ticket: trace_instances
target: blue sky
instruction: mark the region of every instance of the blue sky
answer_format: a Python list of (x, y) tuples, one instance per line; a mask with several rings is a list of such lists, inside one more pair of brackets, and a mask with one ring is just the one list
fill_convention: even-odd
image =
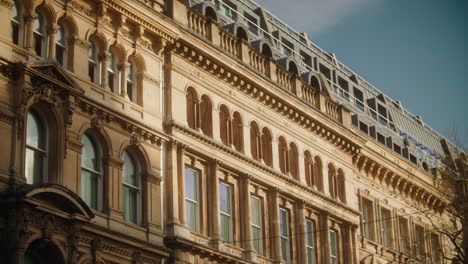
[(422, 116), (424, 122), (445, 136), (449, 136), (451, 129), (456, 128), (463, 144), (468, 147), (468, 0), (289, 0), (257, 0), (258, 3), (298, 31), (308, 33), (310, 39), (326, 51), (335, 53), (340, 61), (351, 68), (393, 99), (401, 101), (404, 107), (414, 114)]

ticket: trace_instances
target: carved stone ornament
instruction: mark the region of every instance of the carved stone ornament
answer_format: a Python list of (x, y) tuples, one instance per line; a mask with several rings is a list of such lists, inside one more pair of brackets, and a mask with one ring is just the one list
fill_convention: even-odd
[(41, 101), (54, 105), (56, 107), (61, 107), (65, 98), (62, 98), (57, 90), (55, 89), (53, 84), (49, 83), (45, 83), (38, 86), (29, 87), (25, 87), (23, 91), (23, 98), (22, 102), (25, 106), (29, 101), (30, 99), (34, 97), (34, 102)]
[(102, 116), (100, 115), (95, 115), (91, 120), (91, 125), (94, 127), (99, 130), (103, 128), (105, 124), (105, 122)]
[(140, 147), (141, 145), (141, 136), (135, 132), (131, 134), (130, 139), (130, 145), (137, 146), (135, 147)]
[(0, 6), (3, 6), (8, 8), (12, 8), (14, 4), (15, 3), (11, 0), (0, 0)]

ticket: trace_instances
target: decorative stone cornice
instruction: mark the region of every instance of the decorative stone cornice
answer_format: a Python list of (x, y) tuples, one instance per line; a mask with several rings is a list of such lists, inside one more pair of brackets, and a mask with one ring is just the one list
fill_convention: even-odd
[(339, 149), (351, 155), (359, 153), (360, 147), (349, 139), (341, 135), (312, 117), (295, 106), (290, 104), (279, 96), (255, 83), (245, 76), (243, 76), (230, 66), (225, 65), (213, 58), (207, 56), (191, 45), (180, 40), (173, 45), (174, 52), (186, 59), (189, 62), (206, 71), (215, 77), (229, 84), (240, 91), (260, 102), (271, 109), (284, 116), (292, 121), (326, 140), (330, 143), (334, 145)]
[[(293, 186), (307, 192), (324, 201), (336, 207), (359, 216), (360, 213), (347, 205), (322, 193), (311, 187), (301, 183), (297, 180), (282, 173), (270, 167), (259, 161), (253, 159), (223, 144), (219, 143), (213, 139), (201, 133), (176, 122), (172, 122), (165, 125), (173, 129), (179, 131), (189, 136), (194, 138), (198, 141), (208, 145), (220, 151), (222, 151), (235, 158), (251, 166), (261, 170), (283, 181), (287, 185)], [(187, 151), (198, 153), (198, 149), (194, 149), (187, 146)], [(265, 186), (270, 184), (267, 182), (263, 182)], [(259, 180), (255, 177), (252, 177), (252, 179)]]
[[(388, 189), (389, 191), (396, 192), (402, 195), (406, 198), (410, 198), (414, 201), (420, 201), (428, 208), (437, 211), (445, 206), (445, 202), (430, 191), (425, 188), (420, 187), (420, 185), (407, 179), (367, 156), (361, 153), (359, 153), (353, 156), (353, 162), (358, 170), (367, 172), (363, 175), (367, 175), (369, 179), (382, 185)], [(436, 201), (441, 204), (439, 207), (433, 206)], [(427, 201), (421, 201), (425, 196)], [(435, 202), (431, 202), (430, 199), (434, 199)]]
[(121, 126), (121, 127), (131, 138), (131, 144), (135, 145), (136, 144), (138, 145), (144, 142), (148, 143), (155, 146), (160, 147), (164, 139), (160, 136), (153, 132), (155, 131), (133, 121), (129, 120), (120, 114), (116, 114), (107, 109), (92, 103), (83, 98), (77, 98), (77, 104), (83, 112), (88, 114), (94, 116), (91, 121), (92, 125), (98, 128), (102, 128), (111, 123), (115, 123)]

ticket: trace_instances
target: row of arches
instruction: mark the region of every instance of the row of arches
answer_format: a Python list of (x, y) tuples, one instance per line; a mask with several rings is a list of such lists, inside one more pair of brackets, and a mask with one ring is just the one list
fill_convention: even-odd
[[(25, 128), (24, 173), (27, 184), (38, 185), (45, 183), (60, 183), (60, 167), (57, 161), (64, 160), (59, 151), (65, 143), (59, 141), (65, 139), (59, 135), (63, 133), (58, 127), (62, 121), (54, 117), (53, 110), (42, 110), (47, 108), (41, 107), (41, 102), (31, 106), (27, 113)], [(103, 130), (85, 124), (80, 132), (81, 153), (79, 157), (80, 171), (78, 175), (80, 184), (76, 191), (90, 208), (99, 211), (107, 209), (106, 198), (110, 190), (110, 165), (108, 161), (112, 158), (113, 151), (110, 143), (110, 139)], [(143, 176), (148, 172), (148, 159), (143, 149), (127, 142), (122, 145), (121, 153), (117, 160), (122, 163), (122, 169), (121, 185), (123, 206), (122, 211), (124, 219), (128, 222), (138, 225), (142, 223), (144, 186)]]
[[(66, 12), (55, 12), (53, 7), (45, 2), (36, 7), (28, 1), (14, 1), (11, 16), (11, 39), (14, 44), (24, 47), (34, 53), (41, 58), (54, 59), (66, 69), (74, 72), (74, 64), (77, 63), (76, 59), (84, 59), (75, 56), (75, 43), (79, 36), (77, 22)], [(90, 81), (126, 98), (135, 103), (142, 105), (143, 98), (142, 91), (143, 74), (146, 70), (143, 57), (134, 49), (126, 50), (120, 42), (109, 43), (106, 37), (95, 29), (89, 29), (85, 36), (89, 44), (88, 53), (88, 76)]]
[[(274, 168), (273, 145), (273, 137), (270, 129), (265, 126), (262, 129), (256, 121), (250, 121), (249, 128), (250, 146), (245, 146), (249, 149), (244, 149), (244, 125), (241, 114), (237, 111), (230, 111), (226, 104), (221, 104), (219, 108), (219, 133), (220, 139), (223, 144), (233, 148), (237, 151), (245, 153), (247, 150), (253, 159), (263, 163), (268, 166)], [(278, 158), (277, 169), (298, 181), (301, 181), (301, 174), (304, 173), (305, 183), (310, 186), (324, 193), (323, 167), (321, 158), (317, 155), (314, 158), (309, 150), (305, 150), (303, 154), (303, 161), (300, 161), (298, 148), (295, 142), (288, 142), (284, 136), (279, 136), (277, 142)], [(213, 137), (212, 110), (213, 103), (206, 93), (199, 97), (196, 91), (193, 87), (188, 87), (186, 94), (186, 100), (187, 104), (186, 113), (187, 123), (190, 128), (198, 131), (209, 137)], [(345, 203), (345, 179), (343, 169), (338, 169), (331, 163), (327, 166), (328, 176), (329, 193), (332, 197)], [(304, 168), (302, 173), (300, 168), (300, 162), (303, 162)]]

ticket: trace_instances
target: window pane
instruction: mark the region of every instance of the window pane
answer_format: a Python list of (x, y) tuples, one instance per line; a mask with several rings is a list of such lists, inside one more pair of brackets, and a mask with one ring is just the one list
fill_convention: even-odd
[(27, 123), (27, 130), (26, 134), (27, 140), (26, 144), (29, 146), (36, 147), (34, 148), (44, 149), (45, 145), (44, 135), (44, 131), (40, 120), (34, 113), (30, 112), (28, 112)]
[(124, 208), (123, 208), (125, 220), (132, 223), (137, 223), (137, 192), (134, 190), (126, 186), (124, 186)]
[(27, 148), (26, 151), (25, 172), (26, 179), (28, 184), (34, 184), (41, 183), (42, 181), (42, 175), (44, 170), (43, 165), (44, 167), (44, 156), (41, 152)]
[(230, 215), (231, 213), (231, 193), (230, 186), (222, 183), (220, 183), (219, 186), (220, 207), (220, 211)]
[(198, 230), (198, 208), (197, 204), (189, 201), (186, 201), (186, 223), (190, 228), (193, 231), (197, 232)]
[(282, 209), (280, 209), (280, 231), (282, 236), (287, 236), (288, 234), (289, 229), (288, 226), (289, 225), (288, 220), (288, 213), (286, 210)]
[(198, 173), (192, 169), (186, 168), (185, 171), (185, 193), (186, 197), (192, 200), (197, 201), (198, 201)]
[(253, 246), (257, 253), (259, 254), (263, 254), (263, 249), (262, 236), (262, 232), (261, 228), (256, 227), (252, 227), (252, 234)]
[(99, 176), (85, 170), (81, 170), (81, 196), (86, 203), (92, 208), (98, 210), (98, 184)]
[(124, 163), (123, 168), (123, 182), (130, 185), (137, 187), (139, 186), (136, 164), (135, 164), (134, 160), (127, 151), (124, 151), (123, 156)]
[(91, 138), (84, 134), (81, 143), (83, 144), (81, 162), (81, 166), (87, 168), (92, 169), (96, 171), (98, 171), (99, 167), (98, 160), (98, 154), (95, 146), (93, 140), (92, 142)]
[(224, 241), (230, 243), (232, 242), (231, 231), (231, 220), (229, 216), (225, 215), (221, 215), (220, 218), (220, 222), (221, 226), (220, 226), (222, 237)]
[(252, 224), (259, 226), (261, 226), (261, 203), (260, 199), (255, 197), (251, 197), (251, 214)]

